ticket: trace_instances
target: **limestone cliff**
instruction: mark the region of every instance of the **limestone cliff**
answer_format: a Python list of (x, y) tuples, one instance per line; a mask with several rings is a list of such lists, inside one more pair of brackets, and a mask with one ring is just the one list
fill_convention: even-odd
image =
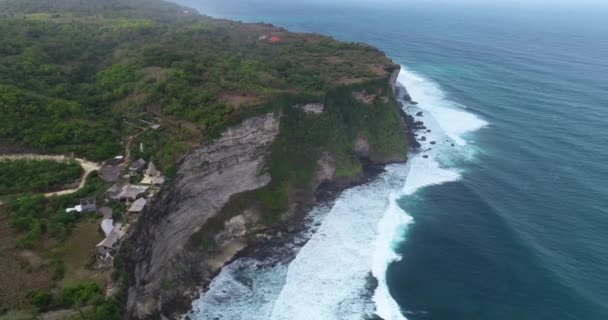
[(170, 290), (178, 286), (185, 289), (189, 287), (183, 285), (183, 279), (189, 279), (190, 283), (205, 276), (205, 268), (189, 264), (194, 260), (184, 249), (190, 237), (204, 225), (207, 220), (215, 216), (234, 194), (263, 187), (270, 182), (270, 176), (264, 166), (264, 158), (268, 153), (270, 145), (279, 132), (279, 121), (272, 113), (248, 119), (241, 124), (227, 129), (221, 138), (206, 144), (193, 151), (181, 162), (177, 175), (172, 183), (142, 216), (135, 229), (130, 236), (129, 255), (124, 258), (132, 265), (131, 284), (128, 290), (127, 317), (139, 319), (158, 318), (163, 304), (173, 300), (178, 296)]

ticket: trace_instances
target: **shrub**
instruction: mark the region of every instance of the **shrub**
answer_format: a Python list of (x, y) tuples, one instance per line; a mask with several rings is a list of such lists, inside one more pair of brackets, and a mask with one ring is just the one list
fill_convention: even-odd
[(59, 305), (64, 307), (81, 306), (103, 299), (102, 290), (97, 284), (92, 282), (88, 282), (65, 287), (61, 290), (58, 301)]
[(36, 307), (37, 310), (42, 311), (43, 311), (49, 308), (51, 304), (53, 299), (52, 295), (49, 291), (45, 290), (40, 290), (33, 292), (31, 295), (31, 300), (32, 304)]

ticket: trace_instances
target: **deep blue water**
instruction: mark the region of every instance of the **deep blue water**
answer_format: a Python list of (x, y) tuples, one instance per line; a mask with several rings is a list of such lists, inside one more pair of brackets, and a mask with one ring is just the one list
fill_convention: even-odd
[(390, 265), (386, 274), (390, 292), (408, 319), (447, 319), (454, 320), (493, 319), (563, 319), (608, 320), (608, 12), (606, 8), (488, 6), (374, 5), (282, 3), (268, 4), (263, 1), (210, 1), (182, 0), (211, 15), (247, 21), (266, 21), (296, 31), (319, 32), (344, 40), (367, 42), (380, 48), (397, 62), (439, 86), (446, 98), (488, 123), (485, 128), (464, 135), (474, 156), (457, 164), (460, 180), (427, 187), (399, 200), (399, 204), (415, 221), (403, 232), (405, 240), (395, 247), (402, 259)]

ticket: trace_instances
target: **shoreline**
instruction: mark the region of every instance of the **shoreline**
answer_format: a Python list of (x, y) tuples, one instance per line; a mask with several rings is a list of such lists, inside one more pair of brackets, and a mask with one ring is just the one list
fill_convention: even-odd
[[(311, 229), (308, 218), (315, 207), (331, 207), (343, 192), (349, 189), (369, 183), (385, 172), (387, 166), (399, 163), (407, 163), (412, 155), (419, 151), (420, 145), (416, 138), (416, 132), (419, 128), (415, 124), (415, 118), (405, 111), (408, 105), (415, 105), (405, 87), (399, 83), (395, 81), (395, 87), (394, 94), (401, 111), (402, 118), (406, 125), (406, 134), (409, 145), (408, 150), (408, 156), (405, 161), (395, 161), (378, 164), (368, 159), (361, 159), (363, 166), (363, 174), (359, 179), (343, 182), (334, 182), (321, 185), (315, 193), (315, 203), (310, 204), (298, 211), (290, 220), (277, 226), (265, 229), (248, 236), (242, 249), (238, 251), (228, 259), (203, 282), (196, 294), (192, 295), (187, 308), (184, 303), (170, 308), (184, 312), (179, 312), (181, 319), (194, 320), (188, 314), (193, 310), (195, 302), (208, 292), (210, 285), (218, 276), (226, 266), (240, 259), (251, 259), (263, 261), (272, 256), (272, 261), (279, 261), (285, 264), (291, 263), (299, 251), (309, 241), (310, 237), (298, 240), (300, 236)], [(379, 284), (370, 270), (366, 289), (371, 297)], [(294, 247), (290, 250), (279, 250), (285, 248), (288, 244)], [(220, 256), (225, 255), (224, 250), (230, 248), (223, 248)]]

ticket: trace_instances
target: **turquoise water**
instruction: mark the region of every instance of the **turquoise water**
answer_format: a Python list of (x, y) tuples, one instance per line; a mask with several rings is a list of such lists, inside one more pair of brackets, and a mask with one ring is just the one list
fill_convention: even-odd
[[(343, 40), (367, 42), (379, 47), (405, 68), (401, 78), (420, 105), (412, 110), (422, 110), (438, 138), (457, 144), (454, 148), (438, 145), (427, 162), (416, 156), (408, 166), (390, 168), (386, 185), (374, 185), (345, 195), (363, 201), (360, 205), (341, 209), (352, 212), (353, 225), (379, 226), (377, 232), (356, 242), (362, 247), (369, 246), (374, 265), (359, 268), (370, 269), (381, 284), (385, 281), (390, 298), (376, 290), (372, 305), (373, 312), (387, 319), (482, 319), (608, 319), (608, 17), (607, 8), (474, 7), (406, 5), (376, 6), (280, 4), (269, 5), (262, 1), (211, 1), (199, 2), (191, 0), (187, 3), (213, 15), (248, 21), (267, 21), (292, 30), (325, 33)], [(300, 266), (309, 254), (323, 256), (312, 240), (292, 265), (274, 273), (287, 279), (273, 284), (275, 292), (263, 286), (255, 289), (271, 291), (259, 311), (263, 318), (290, 319), (289, 312), (290, 286), (300, 284), (292, 273), (308, 270)], [(315, 313), (321, 302), (293, 296), (305, 307), (309, 319), (359, 318), (370, 313), (365, 301), (349, 302), (345, 318), (329, 307)], [(378, 219), (358, 223), (357, 209), (377, 215)], [(400, 210), (391, 210), (384, 197), (396, 200)], [(348, 267), (355, 271), (357, 259), (337, 258), (349, 262)], [(377, 199), (379, 208), (366, 203)], [(219, 307), (234, 312), (228, 304)], [(333, 228), (355, 227), (333, 224)], [(396, 313), (390, 299), (398, 304)], [(354, 283), (360, 279), (352, 276), (349, 281)], [(382, 251), (391, 248), (395, 255)], [(331, 222), (332, 212), (324, 221)]]

